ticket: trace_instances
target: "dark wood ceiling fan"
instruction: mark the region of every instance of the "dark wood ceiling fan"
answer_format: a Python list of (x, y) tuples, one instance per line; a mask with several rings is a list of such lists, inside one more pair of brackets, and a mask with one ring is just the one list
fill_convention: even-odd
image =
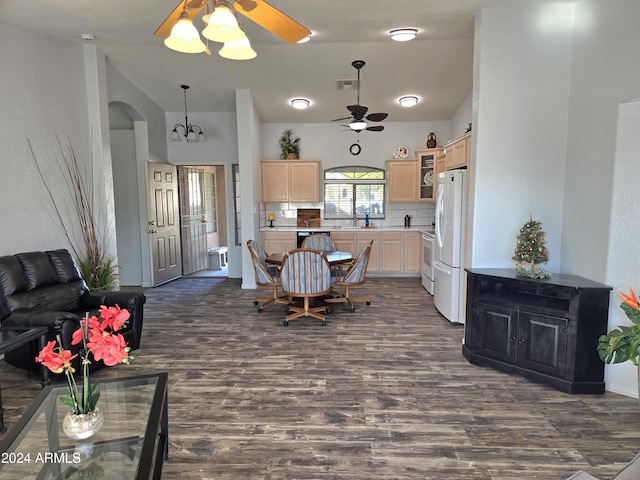
[(347, 106), (347, 108), (351, 114), (351, 116), (332, 120), (332, 122), (340, 122), (348, 120), (352, 121), (347, 125), (343, 125), (358, 133), (364, 130), (377, 132), (384, 130), (384, 126), (380, 125), (368, 126), (367, 121), (374, 122), (379, 122), (385, 120), (389, 114), (384, 112), (372, 113), (367, 115), (368, 107), (360, 104), (360, 70), (365, 66), (365, 61), (361, 60), (353, 60), (352, 65), (357, 71), (357, 99), (356, 104)]
[[(236, 0), (233, 5), (235, 10), (288, 43), (295, 43), (311, 34), (310, 30), (263, 0)], [(153, 34), (154, 36), (167, 37), (171, 34), (171, 30), (184, 10), (192, 21), (207, 4), (209, 0), (182, 0)]]

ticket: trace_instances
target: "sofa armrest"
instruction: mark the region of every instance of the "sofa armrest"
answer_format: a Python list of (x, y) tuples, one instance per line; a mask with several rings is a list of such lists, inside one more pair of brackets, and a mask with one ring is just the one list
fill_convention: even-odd
[[(75, 313), (59, 311), (36, 311), (24, 309), (18, 309), (2, 321), (2, 325), (8, 327), (48, 327), (47, 341), (56, 340), (59, 336), (62, 348), (76, 352), (79, 347), (71, 345), (73, 333), (79, 328), (80, 318)], [(10, 364), (23, 369), (34, 372), (39, 371), (39, 364), (35, 363), (35, 358), (38, 353), (38, 345), (35, 341), (5, 353), (5, 361)], [(74, 368), (81, 368), (79, 359), (74, 361)]]
[(97, 292), (88, 292), (80, 298), (80, 309), (97, 310), (101, 305), (110, 306), (117, 305), (124, 309), (125, 308), (131, 312), (137, 305), (146, 303), (146, 297), (143, 293), (139, 292), (109, 291), (101, 291)]
[(75, 313), (60, 311), (38, 311), (23, 309), (18, 309), (1, 322), (3, 326), (26, 327), (39, 327), (44, 326), (49, 327), (49, 333), (61, 333), (66, 323), (71, 322), (72, 333), (79, 327), (79, 318)]
[(97, 310), (101, 305), (110, 306), (117, 305), (129, 311), (130, 317), (128, 324), (122, 331), (123, 336), (132, 350), (138, 349), (141, 341), (143, 318), (143, 306), (146, 301), (146, 296), (140, 292), (112, 291), (106, 292), (88, 292), (81, 298), (80, 305), (81, 309), (88, 310)]

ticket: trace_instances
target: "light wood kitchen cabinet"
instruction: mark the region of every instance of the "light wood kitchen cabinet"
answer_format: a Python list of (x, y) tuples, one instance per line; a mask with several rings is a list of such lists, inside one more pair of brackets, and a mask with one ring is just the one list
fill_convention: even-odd
[(296, 248), (296, 232), (262, 231), (262, 244), (263, 248), (268, 255), (273, 253), (288, 252)]
[(401, 272), (403, 265), (403, 246), (402, 242), (403, 232), (381, 232), (381, 271), (386, 273)]
[(355, 233), (355, 251), (351, 253), (355, 255), (371, 240), (373, 240), (373, 244), (371, 249), (367, 272), (375, 273), (381, 271), (380, 252), (380, 233), (372, 231), (363, 231)]
[(320, 163), (316, 161), (294, 160), (288, 161), (287, 160), (262, 161), (263, 202), (320, 202)]
[(403, 272), (411, 272), (420, 273), (422, 264), (422, 234), (419, 232), (410, 231), (404, 233), (404, 249), (403, 247), (404, 257)]
[(417, 169), (418, 194), (417, 201), (434, 202), (436, 199), (436, 187), (438, 168), (438, 159), (442, 154), (443, 148), (435, 148), (433, 149), (417, 150), (415, 153), (418, 160)]
[(387, 160), (387, 198), (388, 202), (414, 202), (418, 201), (419, 180), (418, 177), (418, 159), (405, 159), (401, 160)]
[(447, 170), (469, 167), (471, 140), (471, 132), (469, 132), (450, 142), (445, 145), (445, 154), (444, 169)]
[(355, 246), (355, 237), (353, 232), (349, 232), (333, 231), (330, 235), (336, 246), (337, 250), (350, 252), (355, 255), (359, 252), (358, 251)]

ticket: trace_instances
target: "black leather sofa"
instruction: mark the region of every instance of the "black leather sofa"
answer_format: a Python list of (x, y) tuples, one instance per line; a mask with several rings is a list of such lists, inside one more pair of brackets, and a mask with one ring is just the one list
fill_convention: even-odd
[[(111, 291), (107, 292), (91, 292), (81, 277), (77, 266), (71, 254), (65, 249), (49, 251), (31, 252), (0, 257), (0, 322), (2, 326), (47, 326), (49, 330), (48, 340), (53, 340), (60, 334), (62, 347), (77, 352), (79, 346), (71, 346), (72, 335), (87, 312), (91, 315), (97, 315), (100, 305), (112, 306), (117, 305), (130, 311), (131, 316), (124, 328), (120, 331), (132, 350), (139, 348), (142, 333), (143, 315), (143, 308), (146, 298), (143, 293)], [(5, 354), (5, 359), (7, 363), (26, 370), (37, 372), (40, 366), (34, 361), (38, 353), (37, 341), (33, 343)], [(80, 368), (79, 358), (76, 358), (76, 368)], [(91, 365), (92, 370), (102, 365)]]

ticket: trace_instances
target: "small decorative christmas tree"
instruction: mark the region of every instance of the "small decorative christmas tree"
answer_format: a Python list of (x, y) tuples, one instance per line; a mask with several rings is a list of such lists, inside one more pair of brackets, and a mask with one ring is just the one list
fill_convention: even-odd
[(538, 264), (547, 263), (549, 259), (549, 253), (546, 247), (545, 233), (542, 229), (542, 223), (530, 217), (530, 220), (521, 227), (517, 240), (514, 256), (512, 257), (516, 262), (516, 275), (518, 276), (541, 279), (549, 278), (552, 274), (545, 269), (535, 266)]

